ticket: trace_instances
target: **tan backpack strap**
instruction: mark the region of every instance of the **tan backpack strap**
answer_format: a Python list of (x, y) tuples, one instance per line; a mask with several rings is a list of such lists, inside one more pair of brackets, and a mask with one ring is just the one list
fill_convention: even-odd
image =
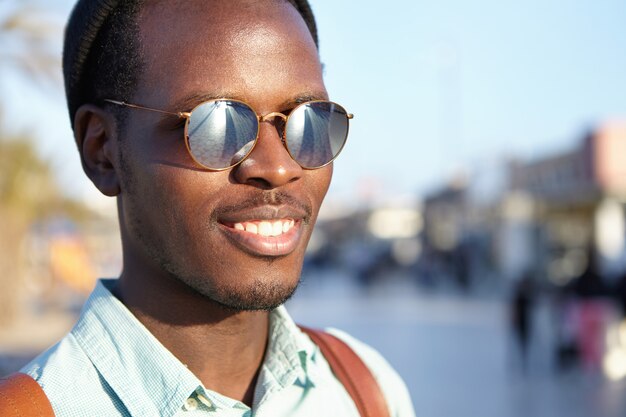
[(301, 326), (299, 326), (302, 331), (306, 333), (319, 348), (329, 364), (335, 375), (344, 386), (356, 405), (361, 417), (389, 417), (389, 409), (381, 389), (374, 376), (358, 355), (344, 342), (338, 338), (326, 332)]
[(54, 412), (50, 403), (46, 395), (41, 387), (34, 379), (27, 375), (22, 373), (16, 373), (6, 377), (0, 378), (0, 416), (5, 417), (54, 417)]

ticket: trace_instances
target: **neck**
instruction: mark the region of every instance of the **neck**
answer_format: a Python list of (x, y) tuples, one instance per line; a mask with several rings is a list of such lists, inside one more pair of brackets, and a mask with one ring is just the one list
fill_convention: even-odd
[(251, 406), (258, 372), (262, 363), (268, 338), (269, 313), (265, 311), (235, 311), (227, 309), (189, 287), (176, 278), (157, 273), (141, 273), (124, 269), (114, 293), (160, 342), (198, 377), (205, 387)]

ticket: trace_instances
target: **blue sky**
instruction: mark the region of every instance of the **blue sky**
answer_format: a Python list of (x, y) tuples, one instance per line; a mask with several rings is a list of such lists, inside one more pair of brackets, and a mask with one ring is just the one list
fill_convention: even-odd
[[(454, 172), (469, 171), (501, 156), (537, 157), (574, 145), (587, 129), (605, 120), (626, 119), (626, 2), (615, 0), (533, 0), (517, 2), (499, 0), (451, 1), (424, 1), (390, 0), (384, 2), (321, 0), (310, 0), (318, 21), (322, 59), (326, 67), (326, 81), (331, 97), (355, 114), (347, 147), (336, 163), (331, 196), (349, 198), (363, 194), (363, 190), (376, 190), (389, 195), (420, 193), (442, 183)], [(12, 103), (11, 115), (17, 127), (36, 136), (45, 155), (51, 158), (67, 188), (79, 191), (91, 187), (83, 181), (70, 134), (61, 90), (48, 92), (43, 96), (22, 83), (18, 77), (3, 75), (1, 95)], [(20, 115), (26, 108), (37, 110), (40, 116), (36, 127)], [(67, 14), (72, 1), (62, 1), (58, 6)]]
[(401, 192), (428, 189), (463, 167), (471, 168), (500, 155), (535, 157), (572, 145), (586, 129), (603, 120), (626, 117), (626, 3), (622, 1), (538, 0), (519, 2), (497, 0), (463, 1), (411, 1), (361, 2), (359, 7), (349, 2), (322, 0), (313, 3), (319, 20), (322, 58), (327, 65), (327, 83), (332, 95), (356, 114), (348, 148), (336, 166), (336, 190), (347, 192), (353, 180), (380, 175), (386, 191)]

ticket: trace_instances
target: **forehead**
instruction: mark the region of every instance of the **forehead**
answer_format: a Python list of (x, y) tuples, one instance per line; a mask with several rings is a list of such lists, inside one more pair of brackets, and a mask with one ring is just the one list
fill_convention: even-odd
[(277, 100), (284, 100), (286, 94), (325, 94), (317, 50), (307, 26), (295, 8), (286, 1), (278, 0), (187, 0), (183, 1), (163, 1), (148, 4), (139, 16), (139, 23), (144, 69), (137, 91), (143, 95), (142, 99), (162, 102), (174, 100), (190, 93), (213, 93), (247, 100), (252, 104), (259, 96), (269, 100), (275, 95)]

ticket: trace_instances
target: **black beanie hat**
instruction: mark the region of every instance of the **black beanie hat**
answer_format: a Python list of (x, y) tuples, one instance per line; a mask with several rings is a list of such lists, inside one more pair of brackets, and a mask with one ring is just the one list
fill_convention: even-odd
[[(76, 112), (79, 106), (84, 104), (83, 93), (85, 89), (81, 86), (85, 72), (85, 68), (92, 48), (101, 30), (109, 17), (121, 3), (138, 0), (78, 0), (71, 14), (66, 28), (63, 55), (63, 69), (66, 95), (69, 113), (72, 124)], [(318, 44), (317, 29), (314, 16), (307, 0), (288, 0), (298, 11), (307, 25), (317, 47)]]

